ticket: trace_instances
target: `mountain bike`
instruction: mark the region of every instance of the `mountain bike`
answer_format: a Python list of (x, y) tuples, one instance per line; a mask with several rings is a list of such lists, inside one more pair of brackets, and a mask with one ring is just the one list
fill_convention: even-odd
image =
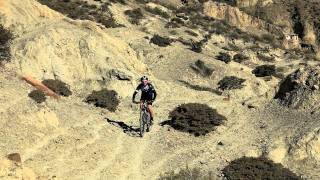
[(150, 118), (151, 120), (150, 114), (148, 110), (148, 106), (147, 101), (144, 101), (142, 107), (141, 106), (140, 117), (140, 136), (143, 137), (144, 133), (144, 132), (148, 132), (150, 131), (151, 123)]

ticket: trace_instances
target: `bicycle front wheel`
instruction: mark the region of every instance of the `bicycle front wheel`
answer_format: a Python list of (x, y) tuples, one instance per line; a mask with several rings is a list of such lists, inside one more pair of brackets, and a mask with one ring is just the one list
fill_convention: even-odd
[(142, 111), (140, 115), (140, 136), (143, 137), (145, 128), (145, 127), (144, 112)]

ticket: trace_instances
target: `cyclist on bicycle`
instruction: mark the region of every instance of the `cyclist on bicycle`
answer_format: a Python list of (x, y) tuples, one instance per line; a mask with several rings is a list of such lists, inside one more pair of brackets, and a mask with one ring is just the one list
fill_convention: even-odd
[(150, 113), (151, 124), (152, 124), (154, 116), (152, 106), (153, 101), (155, 100), (157, 95), (156, 91), (154, 87), (149, 81), (148, 77), (146, 76), (142, 76), (140, 80), (141, 82), (137, 87), (134, 93), (133, 92), (132, 102), (136, 102), (134, 100), (137, 93), (138, 93), (140, 89), (142, 93), (141, 96), (140, 101), (141, 109), (143, 105), (143, 102), (147, 101), (148, 109), (148, 110)]

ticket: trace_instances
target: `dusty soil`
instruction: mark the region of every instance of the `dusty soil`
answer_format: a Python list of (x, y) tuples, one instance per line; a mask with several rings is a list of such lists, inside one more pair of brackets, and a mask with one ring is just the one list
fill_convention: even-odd
[[(27, 0), (11, 1), (0, 0), (0, 23), (15, 35), (10, 45), (11, 61), (6, 63), (0, 69), (0, 133), (4, 138), (0, 138), (0, 178), (7, 179), (156, 179), (166, 172), (177, 172), (187, 166), (191, 169), (198, 168), (200, 175), (211, 173), (214, 179), (223, 179), (223, 169), (235, 160), (244, 157), (258, 157), (263, 156), (283, 166), (304, 179), (320, 180), (319, 126), (320, 127), (318, 103), (320, 99), (318, 87), (308, 84), (308, 73), (299, 80), (300, 86), (313, 89), (301, 106), (294, 108), (283, 105), (279, 99), (274, 99), (283, 80), (276, 75), (269, 78), (257, 77), (251, 72), (257, 67), (266, 64), (275, 65), (285, 77), (306, 66), (316, 68), (320, 62), (299, 54), (294, 56), (295, 52), (276, 47), (252, 34), (251, 30), (240, 30), (236, 27), (228, 25), (225, 21), (212, 19), (203, 15), (201, 5), (182, 7), (180, 1), (170, 0), (153, 4), (133, 1), (122, 1), (109, 2), (105, 12), (100, 9), (105, 2), (89, 0), (86, 6), (84, 1), (60, 1), (54, 5), (44, 1)], [(164, 122), (170, 121), (170, 112), (180, 105), (189, 103), (204, 104), (207, 110), (202, 113), (201, 121), (193, 124), (198, 125), (203, 122), (207, 125), (219, 114), (228, 120), (198, 137), (177, 130)], [(142, 75), (148, 75), (159, 94), (154, 104), (155, 123), (150, 132), (141, 139), (138, 134), (139, 122), (139, 106), (131, 102), (132, 95)], [(45, 102), (38, 104), (27, 96), (34, 88), (21, 79), (21, 75), (27, 75), (41, 81), (47, 79), (57, 79), (69, 85), (72, 91), (69, 97), (64, 97), (57, 100), (47, 97)], [(106, 106), (117, 104), (117, 109), (100, 108), (84, 102), (88, 95), (106, 88), (110, 91), (101, 93), (98, 97), (103, 97), (112, 91), (111, 96), (107, 96)], [(241, 54), (249, 58), (240, 63), (233, 61), (226, 63), (215, 59), (220, 52), (228, 53), (232, 58), (236, 54)], [(135, 25), (124, 11), (140, 8), (144, 17)], [(155, 34), (174, 40), (167, 46), (159, 46), (149, 41)], [(156, 7), (169, 14), (171, 18), (164, 18), (145, 9)], [(20, 153), (21, 163), (8, 159), (8, 154)], [(197, 66), (207, 77), (190, 67), (200, 60), (205, 64)], [(84, 16), (70, 17), (71, 10)], [(67, 9), (66, 13), (54, 8), (53, 6)], [(198, 111), (191, 110), (193, 117), (198, 117)], [(80, 3), (77, 7), (70, 8), (70, 3)], [(109, 101), (115, 94), (119, 97), (116, 101)], [(212, 74), (203, 67), (214, 70)], [(195, 32), (199, 36), (195, 36), (187, 30)], [(100, 98), (92, 98), (95, 104)], [(191, 129), (189, 123), (181, 123)], [(237, 77), (224, 80), (219, 84), (225, 77)], [(94, 13), (91, 17), (88, 11)]]

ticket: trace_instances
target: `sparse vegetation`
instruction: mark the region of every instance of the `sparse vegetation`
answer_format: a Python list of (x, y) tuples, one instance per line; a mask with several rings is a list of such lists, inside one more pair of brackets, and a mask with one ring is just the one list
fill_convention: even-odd
[(191, 68), (195, 70), (195, 71), (199, 73), (203, 76), (206, 77), (211, 76), (214, 70), (213, 69), (208, 67), (203, 61), (199, 60), (197, 60), (193, 65), (192, 63)]
[(45, 93), (43, 91), (39, 90), (34, 90), (32, 91), (27, 95), (32, 99), (37, 103), (40, 103), (45, 102), (46, 98)]
[(196, 136), (205, 135), (215, 129), (215, 127), (221, 125), (226, 119), (225, 117), (217, 113), (217, 111), (208, 106), (209, 105), (194, 103), (189, 103), (187, 104), (183, 104), (177, 107), (172, 111), (170, 112), (169, 117), (171, 120), (169, 124), (175, 129), (180, 131), (187, 132)]
[(196, 42), (192, 41), (191, 44), (191, 49), (189, 49), (197, 53), (201, 53), (202, 52), (202, 48), (203, 42), (199, 41), (201, 42)]
[(125, 13), (124, 11), (125, 15), (129, 16), (130, 19), (129, 20), (132, 24), (139, 25), (141, 20), (141, 18), (142, 20), (144, 16), (140, 8), (136, 8), (138, 9), (130, 10), (126, 10)]
[(195, 37), (200, 36), (198, 34), (191, 30), (185, 30), (186, 33), (190, 35)]
[(225, 177), (229, 180), (244, 179), (248, 180), (267, 179), (296, 180), (300, 180), (302, 179), (288, 169), (283, 167), (282, 165), (278, 163), (274, 163), (274, 162), (266, 158), (262, 157), (257, 158), (251, 157), (243, 157), (241, 158), (233, 161), (227, 166), (222, 170)]
[(115, 112), (120, 102), (117, 97), (118, 95), (116, 91), (112, 90), (103, 89), (99, 91), (94, 91), (86, 98), (85, 102), (90, 103), (88, 104), (93, 104), (97, 107), (105, 108), (112, 112)]
[[(101, 5), (97, 6), (93, 4), (90, 4), (86, 1), (63, 0), (37, 0), (42, 4), (47, 5), (48, 7), (61, 13), (73, 19), (89, 20), (94, 21), (100, 23), (106, 27), (106, 28), (110, 28), (123, 27), (123, 25), (118, 24), (114, 18), (108, 7), (111, 4), (108, 2), (106, 2)], [(121, 3), (123, 1), (113, 1), (115, 2), (119, 2)]]
[(181, 82), (189, 88), (199, 91), (205, 91), (213, 93), (217, 95), (222, 95), (222, 92), (218, 90), (208, 87), (198, 85), (190, 84), (189, 82), (181, 80), (178, 80)]
[(231, 62), (231, 56), (229, 54), (222, 52), (220, 52), (219, 55), (216, 56), (216, 60), (217, 59), (226, 63), (226, 64), (230, 62)]
[(172, 171), (161, 174), (158, 180), (213, 180), (215, 179), (212, 174), (212, 172), (208, 172), (208, 174), (206, 175), (201, 175), (200, 169), (198, 168), (189, 168), (188, 166), (185, 168), (181, 169), (177, 172)]
[(275, 57), (271, 56), (268, 56), (264, 54), (260, 53), (258, 53), (257, 56), (259, 60), (267, 62), (274, 62), (275, 61)]
[(256, 77), (260, 77), (271, 76), (276, 74), (276, 69), (275, 65), (260, 65), (262, 66), (258, 66), (252, 71), (253, 75), (254, 73)]
[(155, 34), (157, 35), (155, 35), (151, 38), (150, 42), (157, 45), (161, 47), (165, 47), (170, 45), (173, 41), (172, 39), (165, 37), (160, 37), (162, 36)]
[(166, 19), (169, 19), (170, 17), (170, 15), (168, 13), (157, 7), (153, 8), (147, 7), (146, 10), (147, 11), (153, 14), (157, 15)]
[(261, 37), (261, 41), (265, 43), (272, 44), (274, 47), (276, 43), (276, 40), (274, 36), (270, 34), (263, 34)]
[(72, 95), (72, 92), (70, 90), (69, 85), (59, 80), (47, 79), (45, 80), (43, 80), (42, 83), (57, 94), (60, 95), (68, 97), (68, 96)]
[(10, 47), (9, 45), (11, 40), (13, 39), (13, 35), (10, 30), (7, 29), (3, 27), (4, 26), (0, 24), (0, 63), (6, 61), (6, 62), (10, 61), (11, 56)]
[(233, 76), (227, 76), (225, 77), (221, 80), (218, 82), (219, 88), (219, 89), (224, 90), (240, 89), (244, 87), (243, 83), (245, 82), (245, 79), (240, 78)]
[(233, 61), (240, 63), (241, 63), (249, 59), (249, 57), (241, 53), (238, 53), (233, 56)]

